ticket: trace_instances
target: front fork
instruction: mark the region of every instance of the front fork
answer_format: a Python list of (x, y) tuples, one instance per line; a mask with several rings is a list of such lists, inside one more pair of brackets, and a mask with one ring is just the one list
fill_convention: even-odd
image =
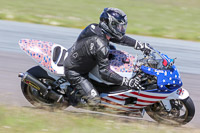
[(169, 96), (165, 99), (160, 101), (162, 102), (160, 103), (162, 103), (164, 107), (168, 112), (171, 111), (172, 107), (170, 101), (172, 99), (178, 99), (183, 100), (187, 98), (188, 96), (189, 98), (189, 93), (186, 89), (182, 88), (180, 88), (175, 91)]

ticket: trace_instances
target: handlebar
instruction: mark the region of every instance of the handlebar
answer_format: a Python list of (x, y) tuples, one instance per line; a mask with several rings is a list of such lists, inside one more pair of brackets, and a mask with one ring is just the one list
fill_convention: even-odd
[(170, 58), (166, 55), (157, 50), (152, 47), (150, 47), (151, 49), (151, 53), (148, 55), (144, 55), (144, 58), (139, 60), (137, 60), (135, 64), (139, 67), (142, 65), (147, 64), (150, 62), (157, 61), (159, 60), (157, 59), (156, 58), (156, 54), (160, 56), (162, 60), (161, 59), (162, 63), (162, 64), (164, 68), (162, 69), (168, 69), (172, 66), (174, 65), (175, 61), (176, 58), (172, 59)]

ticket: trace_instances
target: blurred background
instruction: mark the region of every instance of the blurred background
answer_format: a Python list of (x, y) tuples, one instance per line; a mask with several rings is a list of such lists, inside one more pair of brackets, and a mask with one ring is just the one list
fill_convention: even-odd
[[(199, 126), (200, 122), (199, 118), (200, 112), (199, 97), (200, 93), (199, 89), (200, 69), (199, 71), (200, 49), (200, 0), (0, 0), (0, 133), (26, 133), (44, 133), (48, 132), (63, 133), (98, 133), (102, 132), (117, 133), (180, 133), (178, 132), (186, 133), (191, 132), (196, 133), (200, 133)], [(127, 33), (135, 38), (144, 42), (147, 41), (154, 46), (171, 57), (178, 57), (177, 64), (178, 68), (180, 68), (184, 86), (190, 93), (191, 97), (194, 101), (196, 108), (196, 114), (193, 120), (187, 125), (179, 127), (158, 124), (148, 118), (140, 119), (129, 119), (98, 114), (71, 112), (65, 111), (37, 109), (31, 106), (27, 101), (22, 94), (20, 86), (20, 80), (17, 76), (18, 72), (23, 72), (36, 64), (32, 59), (24, 54), (17, 45), (18, 40), (24, 38), (30, 38), (50, 41), (61, 44), (67, 48), (71, 46), (76, 39), (81, 30), (91, 23), (98, 23), (100, 14), (107, 7), (115, 7), (124, 11), (128, 17), (128, 22)], [(120, 46), (118, 47), (131, 53), (135, 50)]]
[(150, 36), (155, 36), (168, 38), (172, 38), (188, 40), (200, 41), (200, 24), (199, 26), (200, 18), (200, 0), (0, 0), (0, 19), (4, 19), (8, 20), (26, 22), (45, 24), (52, 25), (68, 27), (81, 28), (85, 27), (90, 23), (98, 23), (100, 14), (105, 7), (115, 7), (123, 10), (127, 14), (128, 18), (128, 25), (127, 32), (133, 34), (143, 35)]

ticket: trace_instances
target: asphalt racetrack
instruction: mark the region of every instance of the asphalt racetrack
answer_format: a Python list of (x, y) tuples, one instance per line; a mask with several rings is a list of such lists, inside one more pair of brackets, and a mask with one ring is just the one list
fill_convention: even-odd
[[(9, 106), (31, 106), (24, 97), (21, 91), (20, 84), (20, 78), (18, 78), (18, 72), (24, 72), (37, 64), (21, 50), (18, 45), (18, 40), (27, 38), (30, 39), (34, 39), (54, 42), (62, 45), (67, 48), (68, 48), (73, 44), (81, 30), (78, 29), (66, 28), (50, 26), (34, 24), (5, 21), (0, 21), (0, 103)], [(140, 36), (131, 36), (134, 38), (143, 42), (147, 42), (151, 44), (155, 48), (173, 58), (177, 57), (176, 63), (177, 67), (180, 71), (183, 82), (183, 87), (189, 91), (190, 95), (194, 102), (196, 109), (195, 116), (192, 121), (188, 124), (186, 126), (198, 127), (200, 123), (200, 97), (200, 80), (200, 43), (196, 42), (178, 40), (157, 38)], [(139, 57), (141, 52), (125, 46), (115, 45), (119, 49), (124, 50), (133, 54), (139, 53)], [(148, 116), (145, 116), (144, 119), (149, 120)]]

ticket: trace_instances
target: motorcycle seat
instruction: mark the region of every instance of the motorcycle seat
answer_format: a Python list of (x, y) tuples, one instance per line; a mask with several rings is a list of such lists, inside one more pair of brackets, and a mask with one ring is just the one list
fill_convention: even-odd
[(129, 90), (129, 88), (124, 86), (116, 85), (105, 85), (107, 84), (97, 82), (91, 79), (90, 80), (99, 93), (103, 93), (112, 94), (125, 92)]
[(110, 88), (106, 90), (107, 89), (103, 89), (102, 92), (103, 93), (113, 94), (125, 92), (129, 90), (127, 87), (123, 86), (119, 86), (115, 85), (116, 86), (110, 86)]

